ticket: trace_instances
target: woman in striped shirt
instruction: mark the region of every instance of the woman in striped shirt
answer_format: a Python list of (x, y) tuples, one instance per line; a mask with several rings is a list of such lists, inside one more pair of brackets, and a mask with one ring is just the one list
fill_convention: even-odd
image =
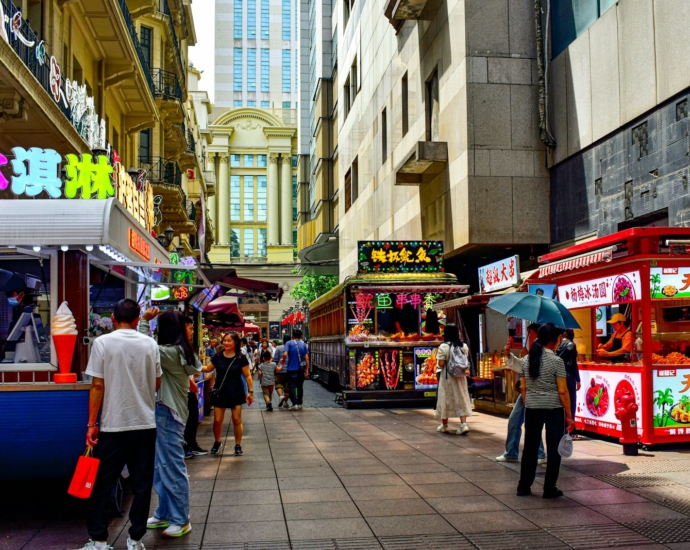
[(558, 452), (558, 445), (564, 433), (564, 425), (569, 433), (574, 427), (566, 378), (566, 372), (563, 360), (554, 353), (563, 336), (563, 330), (556, 327), (551, 323), (546, 323), (540, 327), (537, 338), (530, 348), (529, 355), (522, 359), (521, 391), (526, 410), (525, 421), (525, 436), (520, 479), (517, 490), (517, 496), (526, 496), (531, 494), (531, 486), (535, 480), (539, 445), (544, 427), (546, 428), (547, 455), (547, 469), (545, 477), (543, 498), (554, 498), (564, 495), (556, 486), (559, 473), (561, 458)]

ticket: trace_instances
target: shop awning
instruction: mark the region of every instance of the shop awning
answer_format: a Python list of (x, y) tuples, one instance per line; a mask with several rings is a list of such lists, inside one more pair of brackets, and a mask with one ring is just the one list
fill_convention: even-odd
[(390, 284), (386, 285), (355, 285), (355, 288), (365, 289), (368, 291), (376, 293), (437, 293), (441, 294), (456, 293), (467, 293), (469, 289), (469, 285), (444, 285), (422, 284)]
[[(93, 251), (89, 251), (90, 255), (110, 260), (117, 254), (134, 262), (159, 262), (165, 264), (169, 264), (169, 254), (126, 210), (114, 197), (106, 200), (79, 200), (75, 199), (37, 200), (0, 200), (0, 246), (25, 247), (56, 247), (67, 246), (84, 250), (88, 247), (93, 247)], [(141, 257), (142, 250), (148, 257)], [(131, 231), (135, 235), (137, 239), (132, 239)], [(99, 246), (108, 247), (100, 251)]]

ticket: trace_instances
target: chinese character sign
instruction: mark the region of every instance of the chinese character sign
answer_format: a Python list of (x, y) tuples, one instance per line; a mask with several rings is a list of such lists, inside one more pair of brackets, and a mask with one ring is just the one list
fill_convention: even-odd
[(690, 435), (690, 369), (664, 367), (654, 371), (653, 380), (653, 423), (655, 435)]
[(519, 263), (519, 256), (514, 256), (482, 267), (478, 269), (480, 292), (483, 293), (491, 292), (511, 287), (520, 282)]
[(659, 267), (650, 269), (650, 294), (653, 299), (669, 299), (690, 298), (690, 265), (687, 267)]
[(625, 303), (640, 300), (641, 296), (640, 271), (635, 271), (592, 280), (558, 286), (559, 301), (568, 308), (577, 308), (593, 306)]
[(359, 253), (358, 264), (360, 273), (426, 273), (443, 272), (443, 243), (439, 241), (359, 241), (358, 246)]
[(10, 167), (6, 175), (0, 172), (0, 191), (10, 187), (13, 194), (20, 196), (36, 197), (44, 193), (51, 198), (74, 198), (78, 196), (82, 199), (106, 199), (115, 195), (111, 177), (113, 169), (107, 156), (94, 157), (90, 154), (75, 155), (70, 153), (65, 157), (64, 176), (61, 178), (61, 169), (62, 158), (55, 150), (32, 147), (27, 150), (21, 147), (14, 147), (12, 151), (14, 158), (10, 161), (4, 154), (0, 153), (0, 168)]

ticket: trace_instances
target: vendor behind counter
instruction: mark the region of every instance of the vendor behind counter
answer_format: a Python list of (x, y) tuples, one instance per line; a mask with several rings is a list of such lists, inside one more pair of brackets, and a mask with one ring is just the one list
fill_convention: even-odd
[(613, 363), (621, 363), (630, 361), (630, 355), (634, 350), (635, 337), (631, 330), (627, 326), (627, 317), (621, 313), (615, 313), (607, 323), (612, 325), (614, 329), (614, 333), (607, 343), (598, 345), (598, 353), (600, 357), (610, 360)]

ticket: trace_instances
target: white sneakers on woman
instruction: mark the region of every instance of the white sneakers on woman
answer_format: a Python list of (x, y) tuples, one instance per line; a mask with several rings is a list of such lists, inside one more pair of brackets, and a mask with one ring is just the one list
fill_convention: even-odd
[[(462, 423), (455, 433), (458, 435), (466, 435), (470, 430), (466, 423)], [(442, 424), (437, 427), (437, 432), (442, 433), (448, 433), (451, 431), (447, 425)]]

